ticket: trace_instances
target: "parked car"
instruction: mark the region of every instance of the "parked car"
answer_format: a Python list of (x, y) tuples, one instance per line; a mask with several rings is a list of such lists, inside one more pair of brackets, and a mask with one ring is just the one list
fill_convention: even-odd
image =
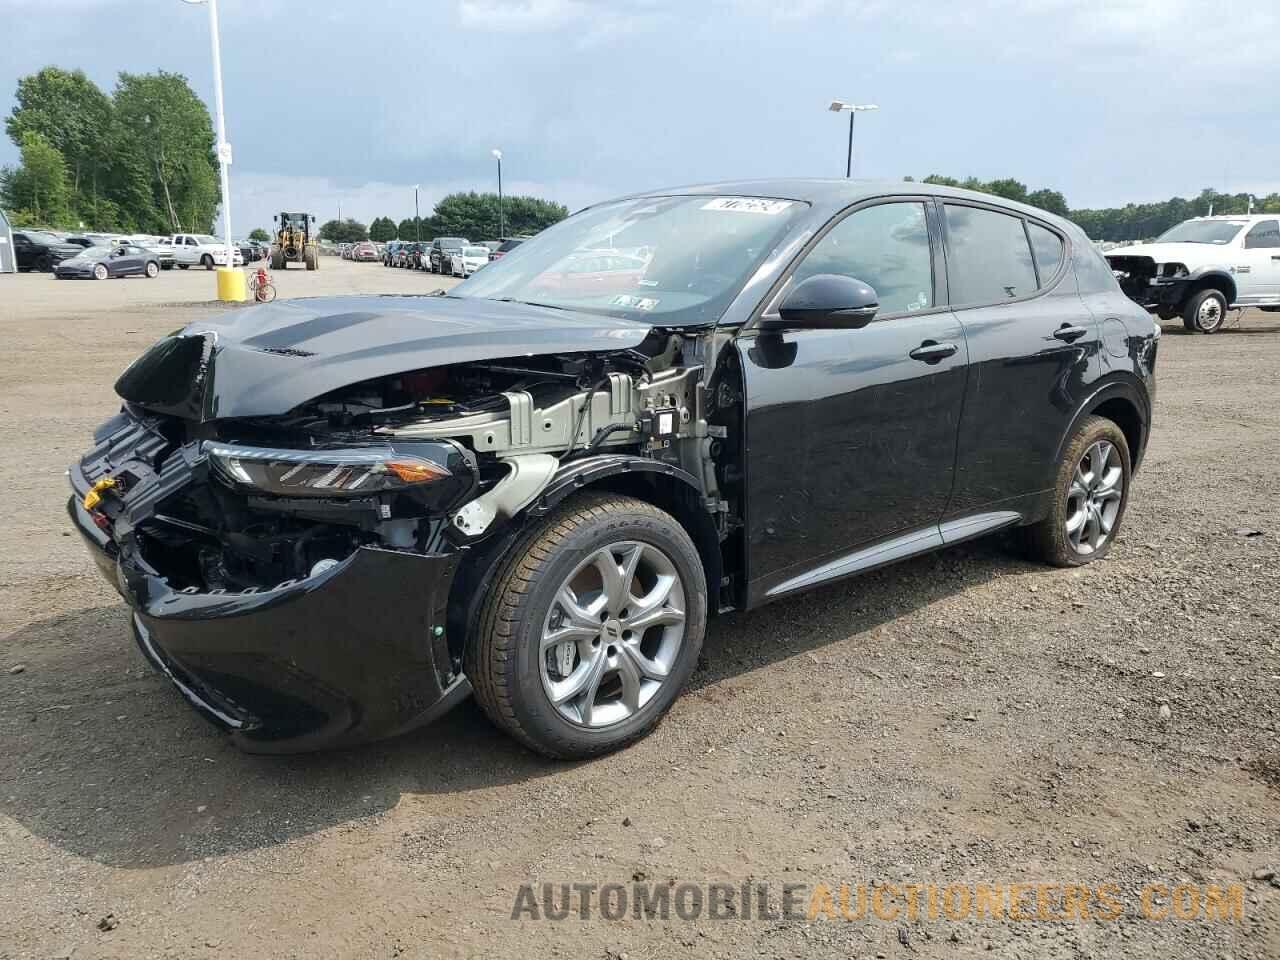
[(491, 261), (500, 259), (516, 247), (523, 243), (526, 238), (520, 237), (514, 237), (503, 240), (490, 254)]
[(50, 272), (61, 261), (77, 254), (84, 248), (78, 245), (62, 240), (42, 231), (25, 230), (12, 232), (13, 247), (17, 269), (21, 271), (35, 271)]
[(1228, 310), (1254, 306), (1270, 312), (1280, 311), (1280, 215), (1260, 214), (1192, 218), (1168, 230), (1152, 243), (1121, 247), (1107, 251), (1106, 258), (1117, 275), (1123, 290), (1133, 299), (1164, 320), (1181, 319), (1186, 330), (1212, 334), (1221, 329)]
[[(183, 234), (174, 234), (171, 238), (175, 262), (179, 268), (185, 270), (192, 266), (201, 265), (207, 270), (212, 270), (216, 266), (227, 266), (227, 246), (225, 241), (209, 235)], [(241, 251), (233, 247), (232, 266), (241, 266), (245, 263)]]
[(488, 263), (489, 251), (487, 247), (479, 245), (470, 245), (462, 248), (460, 252), (452, 255), (450, 259), (450, 275), (457, 277), (468, 277)]
[(367, 262), (373, 262), (378, 260), (379, 256), (377, 248), (375, 244), (369, 241), (364, 241), (355, 244), (352, 251), (352, 258), (354, 261)]
[(434, 239), (431, 243), (429, 250), (427, 262), (431, 273), (448, 273), (450, 266), (450, 258), (456, 253), (460, 253), (463, 247), (470, 245), (466, 238), (448, 237)]
[[(556, 757), (588, 757), (626, 745), (654, 728), (695, 669), (709, 616), (754, 607), (966, 539), (1020, 527), (1033, 554), (1069, 568), (1106, 556), (1115, 543), (1149, 434), (1159, 327), (1123, 294), (1107, 265), (1075, 224), (1018, 202), (925, 183), (820, 180), (724, 183), (631, 197), (586, 208), (441, 296), (320, 298), (262, 305), (193, 324), (151, 346), (115, 383), (124, 405), (71, 470), (70, 517), (103, 573), (132, 606), (131, 629), (141, 650), (200, 712), (253, 752), (310, 750), (408, 731), (473, 694), (493, 721), (529, 747)], [(604, 243), (646, 254), (643, 276), (627, 293), (546, 290), (537, 282)]]
[[(172, 269), (175, 263), (174, 250), (171, 238), (142, 235), (135, 235), (118, 242), (132, 244), (141, 247), (151, 253), (157, 260), (162, 270)], [(110, 243), (98, 244), (100, 246), (113, 246), (118, 244)]]
[(96, 279), (101, 280), (131, 276), (144, 276), (150, 278), (158, 276), (161, 268), (157, 256), (142, 247), (132, 244), (90, 247), (73, 256), (60, 262), (54, 272), (57, 279)]
[(71, 244), (86, 249), (95, 245), (94, 241), (85, 236), (69, 235), (60, 238), (64, 243)]

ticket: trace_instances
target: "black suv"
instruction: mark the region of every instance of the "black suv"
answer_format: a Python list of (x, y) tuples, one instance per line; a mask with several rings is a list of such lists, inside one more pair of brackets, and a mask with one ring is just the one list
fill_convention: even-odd
[(451, 269), (451, 257), (455, 254), (460, 254), (463, 248), (469, 244), (468, 239), (453, 237), (435, 238), (431, 243), (428, 255), (428, 265), (431, 273), (449, 273)]
[(19, 271), (27, 271), (36, 270), (50, 273), (58, 263), (82, 252), (83, 246), (37, 231), (27, 231), (16, 231), (12, 234), (16, 264)]
[(1081, 229), (1038, 208), (926, 183), (842, 181), (726, 182), (596, 204), (524, 243), (519, 256), (495, 261), (444, 296), (318, 298), (257, 306), (188, 327), (155, 343), (115, 384), (124, 404), (70, 471), (70, 515), (103, 573), (133, 606), (132, 631), (142, 651), (196, 707), (251, 752), (294, 752), (400, 733), (431, 720), (473, 693), (492, 721), (535, 750), (558, 757), (594, 756), (645, 735), (659, 720), (694, 671), (709, 616), (757, 606), (993, 531), (1018, 530), (1036, 557), (1067, 568), (1102, 558), (1114, 546), (1149, 433), (1159, 330), (1126, 295)]

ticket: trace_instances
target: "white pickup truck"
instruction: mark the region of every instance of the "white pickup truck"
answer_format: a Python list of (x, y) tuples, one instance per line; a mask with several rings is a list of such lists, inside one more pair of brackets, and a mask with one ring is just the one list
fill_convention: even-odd
[[(169, 242), (172, 246), (174, 262), (179, 268), (184, 270), (197, 265), (202, 266), (207, 270), (212, 270), (216, 266), (227, 266), (227, 247), (224, 241), (209, 235), (183, 234), (174, 234)], [(240, 249), (233, 247), (233, 266), (242, 266), (244, 262)]]
[(1254, 306), (1269, 312), (1280, 311), (1280, 214), (1197, 217), (1173, 227), (1151, 243), (1109, 250), (1105, 255), (1126, 295), (1167, 321), (1180, 316), (1187, 330), (1210, 334), (1221, 329), (1228, 310)]

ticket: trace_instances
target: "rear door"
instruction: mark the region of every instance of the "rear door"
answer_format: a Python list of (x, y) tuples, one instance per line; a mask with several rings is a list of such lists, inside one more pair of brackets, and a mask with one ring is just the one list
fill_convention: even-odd
[(1239, 286), (1238, 303), (1255, 302), (1272, 303), (1280, 301), (1280, 219), (1258, 221), (1246, 233), (1243, 239), (1242, 261), (1250, 270), (1247, 284), (1237, 268), (1237, 282)]
[(841, 274), (863, 281), (877, 290), (881, 311), (863, 329), (787, 331), (744, 336), (737, 341), (746, 402), (746, 461), (749, 604), (849, 572), (878, 543), (913, 534), (938, 540), (937, 527), (952, 488), (957, 430), (964, 387), (966, 352), (962, 327), (941, 298), (941, 241), (927, 197), (876, 200), (853, 208), (833, 220), (798, 263), (765, 315), (776, 313), (778, 303), (799, 281), (816, 274)]
[(947, 200), (941, 204), (946, 240), (950, 301), (964, 328), (969, 347), (970, 370), (959, 433), (955, 489), (946, 513), (949, 520), (985, 513), (1020, 513), (1034, 508), (1037, 495), (1050, 486), (1060, 442), (1088, 388), (1100, 373), (1098, 322), (1081, 299), (1069, 263), (1067, 238), (1056, 229), (994, 205)]

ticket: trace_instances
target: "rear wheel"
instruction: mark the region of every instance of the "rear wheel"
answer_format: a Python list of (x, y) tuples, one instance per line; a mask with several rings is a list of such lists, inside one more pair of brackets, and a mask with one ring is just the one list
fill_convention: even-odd
[(1130, 452), (1124, 434), (1112, 420), (1089, 415), (1081, 423), (1065, 448), (1054, 485), (1054, 501), (1048, 517), (1028, 530), (1032, 553), (1055, 566), (1081, 566), (1108, 554), (1119, 530), (1127, 503), (1131, 472)]
[(1224, 322), (1228, 305), (1225, 296), (1217, 289), (1206, 289), (1195, 294), (1187, 301), (1182, 313), (1184, 325), (1188, 330), (1207, 334), (1215, 333), (1220, 329)]
[(574, 499), (527, 531), (499, 570), (481, 610), (475, 640), (468, 646), (465, 669), (483, 709), (495, 723), (533, 750), (558, 758), (585, 758), (617, 749), (649, 733), (671, 705), (696, 666), (707, 617), (706, 585), (701, 559), (687, 533), (673, 517), (649, 503), (620, 495), (586, 494)]

